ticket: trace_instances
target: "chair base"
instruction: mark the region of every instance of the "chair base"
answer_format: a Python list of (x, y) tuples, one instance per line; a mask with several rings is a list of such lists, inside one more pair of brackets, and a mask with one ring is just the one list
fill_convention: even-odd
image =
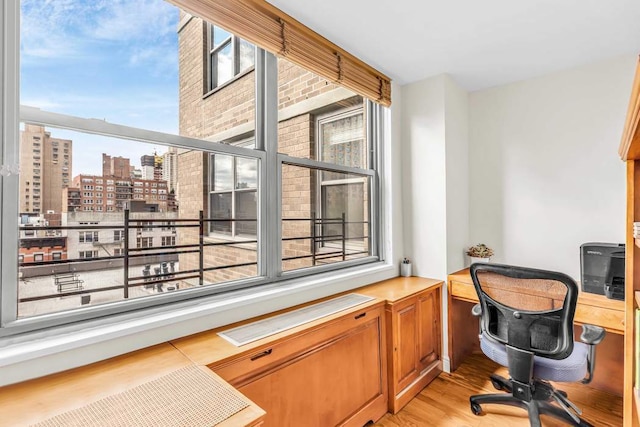
[(513, 395), (512, 386), (512, 382), (498, 375), (492, 374), (491, 381), (494, 387), (498, 390), (503, 390), (507, 393), (475, 395), (470, 397), (470, 404), (472, 412), (476, 415), (481, 415), (482, 411), (481, 404), (500, 404), (519, 407), (527, 410), (531, 427), (542, 427), (540, 419), (540, 415), (544, 414), (555, 418), (574, 426), (585, 427), (593, 427), (593, 425), (571, 413), (569, 409), (563, 408), (550, 403), (555, 400), (568, 402), (564, 391), (554, 389), (549, 383), (540, 381), (535, 381), (534, 385), (537, 390), (543, 390), (539, 393), (534, 393), (534, 398), (529, 401), (523, 400)]

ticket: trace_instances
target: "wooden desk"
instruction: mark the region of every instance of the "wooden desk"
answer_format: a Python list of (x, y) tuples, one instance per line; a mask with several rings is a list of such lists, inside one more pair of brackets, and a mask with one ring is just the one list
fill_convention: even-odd
[[(367, 383), (377, 390), (376, 399), (364, 400), (366, 405), (343, 424), (347, 426), (362, 426), (369, 420), (376, 420), (389, 410), (396, 412), (441, 372), (440, 343), (442, 281), (413, 277), (402, 277), (384, 281), (351, 291), (372, 296), (374, 300), (239, 347), (234, 346), (217, 335), (218, 331), (234, 325), (200, 333), (67, 371), (0, 388), (0, 425), (23, 426), (34, 424), (150, 382), (188, 366), (209, 367), (206, 371), (226, 388), (250, 401), (251, 405), (221, 423), (220, 427), (269, 426), (268, 416), (263, 409), (272, 409), (272, 416), (283, 410), (296, 411), (304, 421), (287, 425), (313, 425), (309, 417), (317, 407), (330, 414), (339, 413), (339, 406), (347, 406), (346, 411), (354, 411)], [(267, 396), (286, 397), (282, 386), (289, 383), (291, 395), (303, 397), (304, 404), (292, 406), (285, 398), (282, 405), (273, 407), (265, 406), (251, 397), (269, 375), (278, 393), (269, 392)], [(239, 376), (246, 383), (237, 391), (234, 384), (223, 383), (226, 375), (232, 376), (236, 367), (240, 368)], [(311, 393), (313, 381), (330, 383), (321, 390), (337, 403), (319, 399), (320, 393)], [(254, 376), (251, 385), (246, 380), (248, 374), (262, 368), (261, 377)], [(336, 387), (344, 378), (351, 378), (349, 387)], [(265, 349), (270, 349), (268, 357), (251, 358)], [(324, 365), (324, 370), (313, 371), (307, 367)], [(249, 369), (242, 369), (247, 360), (254, 366)], [(376, 367), (362, 363), (372, 360), (376, 361)], [(295, 307), (260, 317), (267, 317), (290, 310)], [(318, 419), (321, 426), (335, 425)], [(272, 425), (285, 425), (276, 418)], [(286, 419), (290, 422), (293, 415), (287, 414)], [(249, 319), (238, 324), (257, 320)], [(370, 355), (378, 353), (377, 359)]]
[[(574, 321), (577, 326), (586, 323), (604, 327), (608, 332), (603, 342), (596, 347), (596, 371), (591, 387), (609, 391), (618, 395), (622, 395), (623, 387), (623, 360), (625, 310), (623, 301), (612, 300), (600, 295), (580, 292), (578, 299)], [(464, 269), (448, 276), (448, 345), (451, 370), (454, 371), (471, 352), (480, 351), (478, 339), (478, 319), (471, 314), (471, 308), (478, 300), (468, 269)], [(577, 337), (581, 332), (581, 327), (575, 326)]]
[[(167, 342), (155, 346), (64, 372), (0, 388), (0, 425), (13, 426), (25, 426), (41, 422), (55, 416), (90, 404), (99, 400), (131, 389), (154, 380), (188, 366), (194, 366), (191, 361)], [(253, 403), (221, 423), (219, 427), (259, 426), (266, 413)], [(233, 393), (240, 394), (211, 371), (205, 370)]]

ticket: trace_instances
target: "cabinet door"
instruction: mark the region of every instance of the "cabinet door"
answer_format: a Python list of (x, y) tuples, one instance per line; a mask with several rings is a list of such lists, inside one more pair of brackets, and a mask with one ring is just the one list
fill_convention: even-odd
[(394, 378), (396, 382), (395, 387), (396, 393), (403, 389), (414, 381), (418, 376), (420, 372), (418, 364), (418, 344), (416, 339), (418, 334), (418, 316), (417, 299), (413, 298), (395, 308), (393, 316), (394, 316), (393, 338), (394, 346)]
[(285, 427), (290, 426), (326, 427), (340, 425), (375, 399), (382, 399), (381, 404), (382, 409), (386, 406), (385, 386), (382, 374), (383, 370), (381, 317), (379, 316), (364, 324), (344, 332), (321, 347), (283, 363), (275, 369), (249, 383), (239, 387), (239, 391), (266, 411), (265, 426)]
[(440, 297), (439, 289), (422, 294), (418, 298), (417, 304), (418, 328), (418, 350), (419, 370), (422, 371), (434, 361), (440, 358), (440, 319), (439, 315)]

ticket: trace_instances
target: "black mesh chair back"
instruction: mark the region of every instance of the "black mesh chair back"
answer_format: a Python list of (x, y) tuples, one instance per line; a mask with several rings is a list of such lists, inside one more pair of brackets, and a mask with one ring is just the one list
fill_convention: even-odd
[(486, 264), (476, 263), (471, 266), (470, 273), (484, 314), (481, 319), (482, 332), (489, 338), (516, 348), (532, 352), (536, 355), (552, 359), (564, 359), (573, 352), (573, 322), (578, 293), (577, 283), (565, 274), (536, 269), (495, 264)]

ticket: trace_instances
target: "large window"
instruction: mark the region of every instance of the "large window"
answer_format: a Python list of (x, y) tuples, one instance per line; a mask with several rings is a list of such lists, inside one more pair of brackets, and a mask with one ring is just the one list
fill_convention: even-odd
[(230, 33), (218, 26), (207, 24), (208, 42), (208, 66), (209, 70), (208, 75), (209, 82), (208, 89), (212, 90), (225, 84), (237, 76), (252, 68), (255, 62), (255, 46), (248, 42)]
[[(220, 28), (212, 26), (160, 0), (144, 2), (145, 26), (140, 27), (140, 1), (98, 3), (73, 0), (62, 3), (43, 0), (22, 0), (21, 18), (5, 16), (6, 31), (20, 31), (20, 70), (5, 61), (4, 80), (20, 85), (19, 97), (4, 91), (4, 111), (20, 111), (18, 116), (3, 123), (5, 163), (21, 173), (3, 181), (2, 222), (21, 226), (3, 227), (0, 336), (175, 303), (231, 291), (281, 283), (291, 279), (322, 273), (328, 275), (381, 260), (379, 175), (380, 106), (347, 89), (251, 45)], [(84, 282), (82, 290), (61, 291), (50, 285), (66, 274)], [(34, 257), (28, 238), (60, 254)], [(65, 163), (52, 161), (64, 147)], [(81, 304), (81, 294), (91, 294), (90, 304)], [(118, 32), (113, 29), (113, 17), (118, 17)], [(177, 290), (163, 293), (170, 286)]]

